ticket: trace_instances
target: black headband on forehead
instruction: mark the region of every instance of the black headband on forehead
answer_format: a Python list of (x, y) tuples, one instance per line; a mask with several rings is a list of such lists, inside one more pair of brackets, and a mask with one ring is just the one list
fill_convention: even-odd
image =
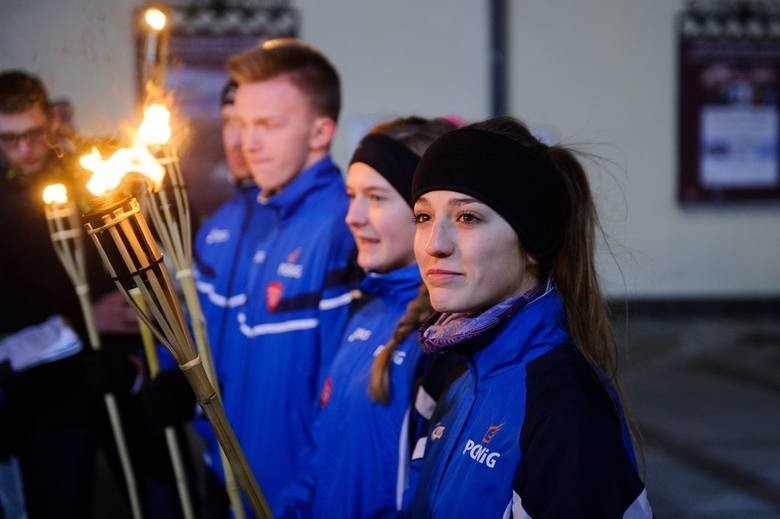
[(399, 141), (389, 136), (379, 133), (370, 133), (363, 138), (358, 145), (350, 161), (350, 165), (357, 162), (365, 163), (384, 177), (411, 207), (411, 190), (413, 174), (420, 158), (415, 152)]
[(473, 197), (489, 206), (503, 217), (516, 232), (523, 247), (542, 265), (550, 265), (560, 251), (569, 214), (569, 197), (562, 174), (548, 160), (509, 137), (488, 131), (467, 128), (449, 132), (435, 141), (423, 155), (414, 175), (412, 194), (413, 202), (426, 193), (436, 190), (456, 191)]

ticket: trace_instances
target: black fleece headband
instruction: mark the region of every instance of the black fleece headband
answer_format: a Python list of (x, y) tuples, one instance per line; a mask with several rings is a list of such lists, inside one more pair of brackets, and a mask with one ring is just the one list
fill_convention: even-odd
[(380, 133), (372, 133), (365, 136), (358, 145), (350, 161), (350, 165), (357, 162), (364, 163), (375, 170), (386, 179), (408, 204), (412, 206), (411, 195), (412, 178), (420, 157), (408, 147), (396, 139)]
[(543, 266), (549, 266), (560, 251), (569, 214), (569, 198), (562, 174), (550, 161), (508, 137), (484, 130), (460, 129), (448, 133), (436, 140), (423, 155), (415, 172), (412, 189), (413, 202), (426, 193), (435, 190), (448, 190), (466, 194), (489, 206), (503, 217), (516, 232), (524, 249)]

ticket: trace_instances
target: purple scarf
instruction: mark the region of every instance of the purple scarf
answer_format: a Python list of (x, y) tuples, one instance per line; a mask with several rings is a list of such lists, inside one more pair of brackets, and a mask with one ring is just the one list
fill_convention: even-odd
[(520, 295), (513, 296), (491, 307), (478, 315), (472, 315), (465, 313), (436, 313), (421, 326), (419, 333), (420, 344), (425, 353), (438, 353), (463, 343), (495, 328), (520, 310), (529, 303), (546, 292), (551, 283), (547, 283), (541, 283)]

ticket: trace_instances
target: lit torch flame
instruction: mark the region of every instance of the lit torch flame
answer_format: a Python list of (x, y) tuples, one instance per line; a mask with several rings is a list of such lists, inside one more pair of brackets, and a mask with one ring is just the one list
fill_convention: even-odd
[(97, 197), (119, 186), (124, 176), (129, 173), (139, 173), (147, 177), (153, 183), (153, 189), (159, 188), (165, 174), (165, 170), (143, 144), (137, 143), (132, 148), (122, 148), (113, 153), (107, 160), (103, 159), (99, 151), (94, 147), (90, 154), (84, 155), (80, 158), (80, 163), (83, 168), (93, 173), (86, 185), (87, 189)]
[(44, 203), (48, 205), (53, 204), (65, 204), (68, 202), (67, 191), (66, 187), (62, 184), (50, 184), (45, 187), (43, 191), (43, 197)]
[(137, 136), (139, 140), (148, 146), (157, 146), (166, 144), (170, 139), (171, 135), (170, 118), (170, 113), (163, 104), (156, 103), (148, 106), (144, 112), (144, 119), (138, 130)]
[(145, 11), (144, 18), (145, 22), (154, 30), (159, 32), (165, 27), (166, 23), (166, 15), (160, 10), (156, 8), (150, 8)]

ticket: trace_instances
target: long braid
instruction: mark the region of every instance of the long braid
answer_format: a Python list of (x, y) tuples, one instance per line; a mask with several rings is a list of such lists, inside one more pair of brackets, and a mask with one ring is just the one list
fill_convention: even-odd
[(371, 397), (376, 401), (386, 405), (389, 401), (391, 390), (389, 372), (394, 354), (397, 349), (407, 338), (411, 333), (416, 331), (420, 326), (433, 312), (425, 285), (421, 285), (418, 295), (408, 305), (404, 314), (399, 320), (391, 338), (375, 358), (371, 368), (371, 375), (368, 390)]
[[(389, 373), (391, 368), (394, 354), (397, 349), (411, 333), (417, 330), (424, 320), (432, 314), (433, 310), (431, 306), (427, 290), (422, 284), (417, 297), (409, 303), (404, 314), (399, 320), (391, 338), (382, 350), (375, 358), (371, 368), (371, 375), (368, 387), (369, 394), (374, 400), (383, 404), (389, 403), (391, 390)], [(371, 128), (370, 133), (381, 133), (389, 136), (404, 144), (416, 153), (421, 155), (434, 140), (444, 134), (455, 129), (455, 124), (443, 118), (428, 119), (414, 116), (394, 119)]]

